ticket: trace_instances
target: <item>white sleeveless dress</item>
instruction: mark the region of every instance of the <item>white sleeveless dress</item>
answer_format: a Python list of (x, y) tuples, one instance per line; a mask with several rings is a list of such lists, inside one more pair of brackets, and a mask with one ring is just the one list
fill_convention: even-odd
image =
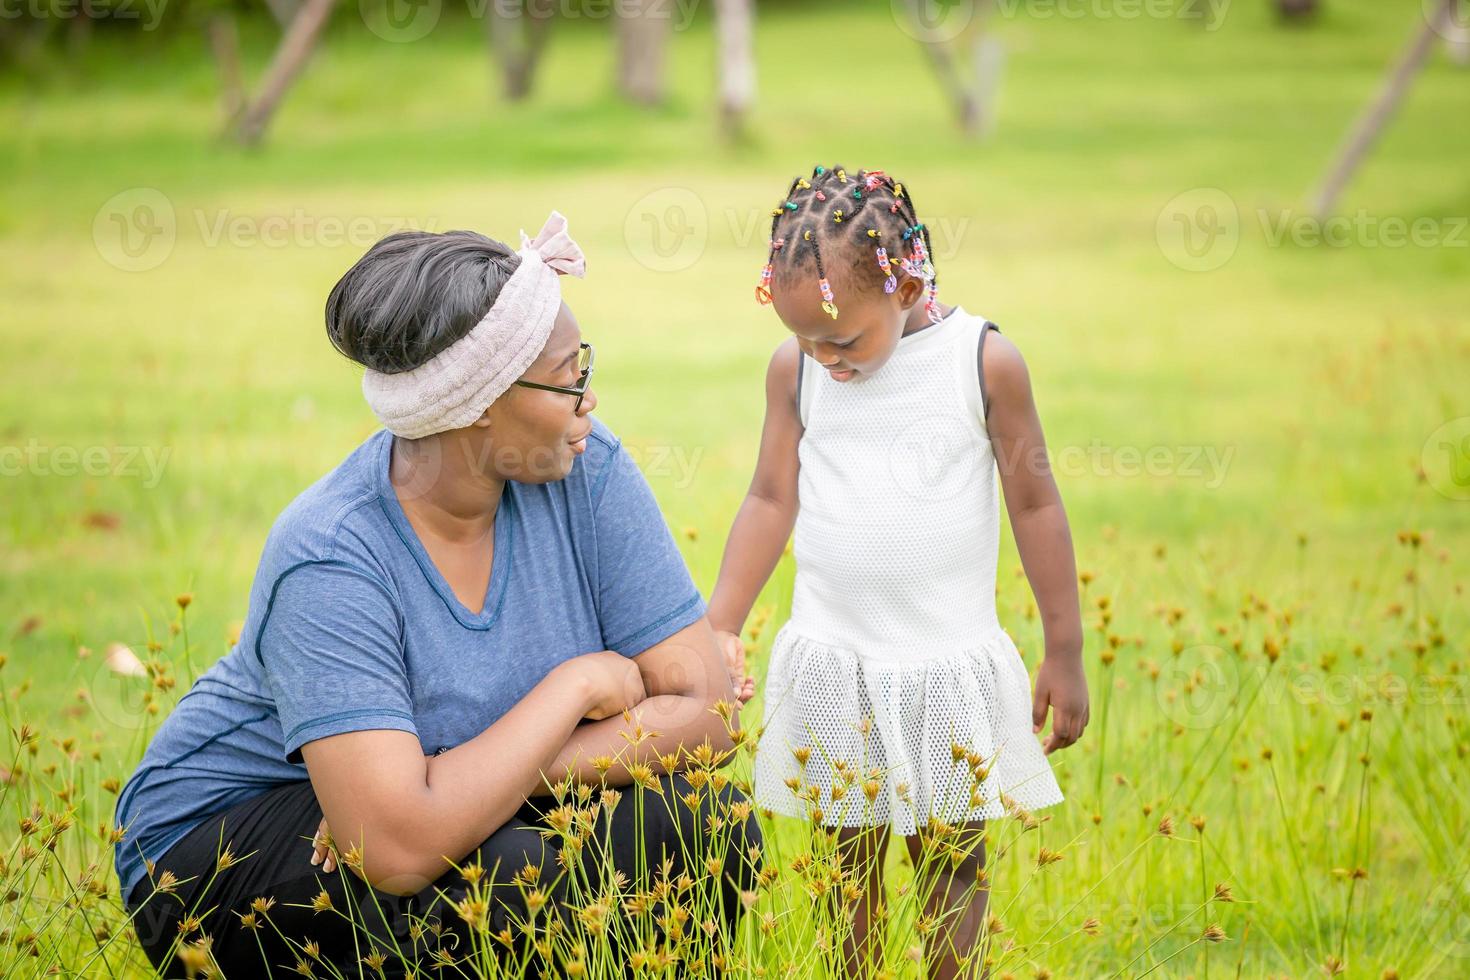
[(1000, 817), (1010, 803), (1032, 811), (1064, 800), (1031, 722), (1031, 684), (1015, 645), (996, 619), (995, 594), (999, 533), (999, 478), (985, 425), (976, 349), (987, 321), (956, 307), (944, 320), (901, 339), (891, 359), (874, 375), (843, 384), (803, 354), (799, 498), (793, 545), (796, 570), (791, 616), (774, 638), (765, 690), (763, 729), (755, 755), (755, 802), (777, 813), (812, 818), (828, 826), (889, 825), (901, 835), (912, 835), (932, 817), (951, 823)]

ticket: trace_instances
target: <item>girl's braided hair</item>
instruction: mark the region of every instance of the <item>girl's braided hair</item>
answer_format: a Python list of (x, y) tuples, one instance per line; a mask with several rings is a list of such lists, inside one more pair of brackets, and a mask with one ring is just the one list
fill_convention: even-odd
[(782, 202), (772, 211), (770, 251), (755, 294), (762, 305), (771, 302), (770, 285), (778, 265), (783, 275), (815, 265), (823, 300), (822, 309), (835, 320), (838, 312), (823, 262), (823, 243), (828, 244), (827, 256), (852, 257), (852, 283), (881, 285), (890, 294), (897, 286), (895, 267), (926, 285), (925, 309), (932, 320), (938, 321), (937, 278), (932, 261), (928, 227), (919, 222), (911, 194), (903, 185), (880, 170), (860, 170), (854, 177), (838, 165), (829, 169), (819, 164), (808, 178), (796, 177)]

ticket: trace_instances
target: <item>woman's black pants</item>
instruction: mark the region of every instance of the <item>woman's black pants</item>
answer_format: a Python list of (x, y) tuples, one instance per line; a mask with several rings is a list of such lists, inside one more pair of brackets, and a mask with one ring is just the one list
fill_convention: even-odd
[[(441, 948), (460, 961), (470, 952), (469, 926), (451, 903), (465, 899), (470, 887), (455, 869), (416, 895), (401, 897), (373, 889), (345, 867), (326, 874), (310, 863), (311, 840), (323, 816), (309, 781), (275, 787), (203, 822), (156, 862), (155, 877), (167, 869), (185, 884), (160, 895), (149, 878), (142, 879), (126, 903), (149, 961), (166, 977), (186, 977), (188, 965), (174, 948), (189, 915), (187, 942), (209, 935), (209, 953), (226, 977), (253, 977), (290, 974), (312, 942), (316, 957), (348, 976), (376, 974), (363, 960), (375, 947), (384, 954), (383, 975), (401, 975), (407, 967), (420, 976), (435, 976), (434, 953)], [(662, 776), (661, 797), (645, 789), (641, 825), (630, 786), (610, 816), (601, 807), (581, 860), (600, 863), (578, 875), (595, 883), (606, 880), (602, 863), (610, 861), (633, 887), (648, 888), (650, 871), (660, 872), (665, 854), (674, 862), (670, 879), (677, 880), (685, 869), (687, 851), (698, 849), (700, 866), (687, 872), (709, 892), (703, 907), (719, 909), (721, 928), (733, 933), (741, 909), (740, 892), (754, 887), (762, 837), (753, 815), (741, 823), (731, 821), (728, 807), (744, 798), (728, 785), (718, 795), (707, 785), (699, 793), (701, 804), (691, 809), (681, 798), (694, 790), (682, 773)], [(545, 796), (529, 802), (459, 865), (481, 864), (491, 901), (485, 917), (491, 934), (527, 921), (525, 889), (509, 883), (527, 864), (539, 868), (538, 883), (549, 901), (541, 916), (557, 911), (569, 879), (556, 859), (561, 840), (541, 812), (556, 805)], [(724, 816), (723, 855), (707, 854), (708, 819)], [(251, 929), (242, 923), (257, 898), (274, 899), (267, 923), (258, 915)], [(228, 847), (240, 863), (215, 874), (221, 847)], [(707, 864), (723, 860), (718, 895)], [(324, 891), (333, 909), (314, 908)], [(355, 923), (340, 913), (356, 909)], [(440, 930), (424, 929), (424, 923), (436, 921)], [(462, 977), (461, 967), (444, 973)]]

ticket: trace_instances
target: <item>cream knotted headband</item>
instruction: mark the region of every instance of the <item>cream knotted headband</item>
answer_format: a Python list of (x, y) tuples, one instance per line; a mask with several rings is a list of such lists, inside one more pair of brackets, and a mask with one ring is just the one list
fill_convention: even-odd
[(554, 210), (534, 240), (521, 233), (520, 263), (489, 310), (470, 332), (421, 366), (405, 372), (388, 374), (368, 369), (363, 378), (363, 392), (371, 408), (385, 427), (402, 438), (418, 438), (469, 425), (535, 361), (545, 346), (561, 303), (559, 275), (585, 276), (585, 259), (582, 250), (567, 233), (565, 217)]

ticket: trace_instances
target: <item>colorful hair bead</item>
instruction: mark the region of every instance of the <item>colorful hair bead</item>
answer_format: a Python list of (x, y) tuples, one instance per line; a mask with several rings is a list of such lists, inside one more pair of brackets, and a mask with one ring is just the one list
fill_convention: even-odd
[[(776, 231), (787, 211), (799, 214), (805, 202), (809, 212), (816, 210), (811, 201), (833, 203), (834, 208), (820, 210), (831, 215), (834, 224), (857, 223), (869, 241), (882, 276), (884, 294), (893, 294), (905, 276), (918, 281), (924, 294), (923, 307), (930, 321), (940, 321), (935, 268), (929, 252), (926, 226), (918, 222), (912, 203), (903, 202), (907, 195), (903, 185), (881, 170), (860, 169), (851, 176), (842, 168), (816, 165), (809, 176), (796, 176), (786, 197), (773, 211), (772, 232)], [(822, 311), (835, 320), (840, 316), (824, 263), (820, 239), (823, 233), (819, 223), (813, 221), (795, 242), (808, 241), (815, 261)], [(772, 236), (768, 257), (755, 290), (758, 302), (765, 306), (773, 303), (774, 265), (786, 240)], [(881, 190), (892, 195), (885, 203), (889, 214), (898, 216), (891, 224), (899, 226), (901, 240), (890, 253), (886, 246), (890, 233), (874, 225), (892, 226), (885, 219), (879, 222), (874, 215), (862, 215), (863, 208), (876, 199), (882, 201)], [(834, 175), (839, 186), (835, 199), (830, 192)], [(848, 183), (854, 184), (850, 197), (846, 193)], [(795, 261), (805, 257), (799, 254), (787, 257)], [(799, 192), (810, 192), (810, 197), (802, 199)]]
[(932, 323), (937, 323), (943, 318), (939, 312), (937, 300), (937, 286), (932, 277), (928, 281), (928, 295), (925, 305), (925, 309)]
[(897, 279), (893, 271), (890, 259), (884, 247), (879, 245), (876, 249), (877, 261), (886, 278), (884, 284), (884, 292), (890, 294), (895, 291), (897, 284)]
[(819, 281), (820, 290), (823, 297), (822, 310), (834, 319), (838, 318), (838, 310), (834, 303), (834, 299), (830, 285), (826, 278), (822, 277)]
[[(924, 279), (933, 279), (935, 275), (934, 267), (930, 259), (922, 236), (915, 233), (913, 247), (914, 259), (922, 271)], [(923, 228), (923, 224), (914, 226), (916, 232)]]

